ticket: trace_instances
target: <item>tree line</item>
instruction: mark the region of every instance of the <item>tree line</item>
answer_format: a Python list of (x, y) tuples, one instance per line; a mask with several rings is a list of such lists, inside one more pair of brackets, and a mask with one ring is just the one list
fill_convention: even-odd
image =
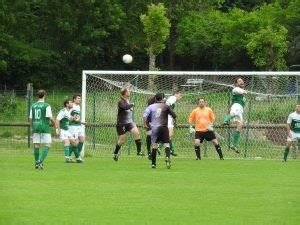
[[(0, 69), (1, 83), (0, 88), (24, 88), (26, 83), (31, 82), (37, 87), (50, 88), (62, 88), (75, 89), (81, 87), (81, 70), (148, 70), (151, 61), (156, 60), (155, 69), (165, 70), (287, 70), (291, 65), (300, 63), (300, 0), (162, 0), (158, 1), (150, 0), (79, 0), (75, 1), (65, 0), (56, 1), (48, 0), (26, 0), (22, 1), (8, 0), (0, 0)], [(121, 61), (121, 56), (126, 53), (131, 54), (134, 59), (132, 63), (127, 65)], [(156, 16), (152, 17), (151, 10), (155, 6), (159, 7)], [(148, 17), (152, 21), (151, 25), (144, 19)], [(163, 41), (155, 46), (156, 41)], [(155, 58), (150, 50), (154, 50)]]

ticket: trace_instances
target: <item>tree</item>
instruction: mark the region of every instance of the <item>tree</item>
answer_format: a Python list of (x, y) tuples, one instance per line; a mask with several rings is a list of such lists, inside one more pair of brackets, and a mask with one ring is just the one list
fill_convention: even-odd
[(163, 4), (160, 3), (156, 5), (154, 4), (149, 5), (148, 8), (147, 15), (143, 14), (139, 17), (144, 27), (144, 32), (146, 35), (146, 39), (148, 47), (147, 46), (146, 50), (149, 56), (149, 70), (152, 71), (156, 69), (155, 62), (157, 54), (158, 55), (165, 49), (166, 45), (166, 41), (169, 35), (169, 32), (171, 25), (168, 18), (166, 16), (166, 10)]
[(261, 29), (256, 32), (248, 34), (249, 40), (248, 44), (246, 45), (247, 51), (256, 66), (261, 69), (266, 70), (283, 70), (287, 68), (286, 63), (284, 57), (288, 50), (287, 45), (286, 36), (287, 38), (287, 30), (282, 26), (277, 30), (269, 26)]

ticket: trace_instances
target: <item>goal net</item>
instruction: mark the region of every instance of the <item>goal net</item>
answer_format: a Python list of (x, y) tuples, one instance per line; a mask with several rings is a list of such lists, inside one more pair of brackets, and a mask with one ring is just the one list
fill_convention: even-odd
[[(175, 151), (181, 157), (194, 157), (193, 135), (189, 134), (187, 120), (190, 112), (197, 107), (197, 101), (199, 97), (205, 97), (208, 107), (212, 108), (216, 115), (216, 126), (215, 130), (222, 147), (225, 158), (261, 158), (276, 159), (281, 158), (286, 140), (286, 121), (289, 114), (294, 111), (296, 104), (300, 102), (299, 92), (300, 80), (300, 72), (196, 72), (130, 71), (83, 71), (82, 98), (82, 116), (88, 123), (86, 130), (87, 140), (85, 146), (85, 155), (111, 156), (116, 143), (117, 135), (116, 130), (117, 104), (120, 98), (120, 89), (125, 86), (131, 89), (131, 97), (130, 101), (135, 103), (133, 118), (141, 133), (143, 151), (146, 152), (146, 133), (142, 125), (142, 115), (147, 105), (147, 99), (157, 92), (164, 92), (167, 98), (175, 90), (181, 90), (182, 98), (178, 102), (174, 111), (177, 115), (177, 125), (174, 129), (174, 135), (172, 139)], [(230, 140), (235, 127), (233, 123), (228, 127), (222, 125), (224, 117), (229, 111), (234, 83), (237, 77), (243, 78), (246, 83), (247, 96), (243, 114), (244, 124), (239, 145), (240, 155), (229, 149)], [(122, 154), (135, 155), (135, 146), (133, 138), (128, 134), (126, 143), (121, 147)], [(212, 143), (204, 142), (201, 148), (203, 157), (216, 158), (216, 153)], [(289, 157), (296, 157), (296, 145)]]

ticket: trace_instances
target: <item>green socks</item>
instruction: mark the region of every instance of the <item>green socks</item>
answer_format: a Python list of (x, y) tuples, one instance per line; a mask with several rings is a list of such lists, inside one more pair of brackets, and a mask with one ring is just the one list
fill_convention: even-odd
[(35, 161), (36, 163), (39, 159), (39, 148), (34, 147), (34, 155)]
[(230, 121), (232, 118), (233, 117), (229, 114), (227, 114), (224, 118), (224, 123), (226, 123), (230, 122)]
[(67, 159), (70, 155), (70, 146), (64, 146), (64, 154)]
[(231, 144), (232, 146), (237, 147), (240, 139), (240, 131), (236, 130), (235, 130), (232, 135)]
[(289, 149), (287, 146), (284, 151), (284, 161), (287, 161), (287, 157), (289, 153)]
[(42, 151), (39, 161), (41, 163), (44, 161), (47, 156), (49, 149), (49, 147), (48, 146), (44, 146), (42, 150)]

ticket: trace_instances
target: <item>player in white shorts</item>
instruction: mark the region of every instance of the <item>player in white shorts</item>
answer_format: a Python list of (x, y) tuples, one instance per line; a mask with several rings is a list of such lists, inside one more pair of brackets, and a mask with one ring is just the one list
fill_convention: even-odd
[[(51, 106), (47, 103), (45, 101), (46, 92), (43, 90), (39, 90), (38, 93), (39, 100), (31, 106), (29, 120), (30, 118), (30, 124), (33, 131), (34, 156), (35, 160), (35, 169), (43, 169), (43, 163), (46, 158), (52, 142), (50, 131), (50, 120), (55, 126), (55, 122), (52, 117), (52, 113)], [(42, 143), (44, 145), (41, 153), (41, 155), (39, 149)]]
[(289, 155), (289, 150), (293, 143), (300, 140), (300, 105), (296, 105), (296, 107), (295, 112), (291, 113), (288, 117), (287, 122), (287, 142), (286, 147), (284, 151), (284, 155), (283, 160), (285, 162), (287, 161), (288, 153)]
[(71, 163), (72, 159), (70, 158), (69, 154), (70, 148), (74, 151), (76, 158), (77, 163), (82, 163), (83, 161), (80, 156), (78, 152), (75, 140), (69, 130), (69, 123), (71, 119), (71, 115), (70, 113), (73, 106), (73, 102), (68, 99), (64, 101), (64, 108), (60, 110), (56, 119), (56, 124), (58, 128), (56, 132), (59, 135), (60, 139), (64, 144), (64, 151), (65, 159), (66, 163)]
[(225, 116), (223, 124), (228, 125), (230, 125), (229, 124), (232, 118), (235, 123), (236, 121), (236, 130), (233, 132), (232, 137), (230, 143), (230, 148), (236, 152), (237, 153), (241, 153), (238, 149), (239, 141), (240, 141), (240, 137), (243, 125), (243, 109), (245, 105), (246, 101), (245, 94), (246, 96), (247, 92), (245, 89), (245, 83), (243, 79), (241, 78), (237, 78), (235, 84), (235, 86), (232, 91), (232, 103), (230, 111), (230, 113)]

